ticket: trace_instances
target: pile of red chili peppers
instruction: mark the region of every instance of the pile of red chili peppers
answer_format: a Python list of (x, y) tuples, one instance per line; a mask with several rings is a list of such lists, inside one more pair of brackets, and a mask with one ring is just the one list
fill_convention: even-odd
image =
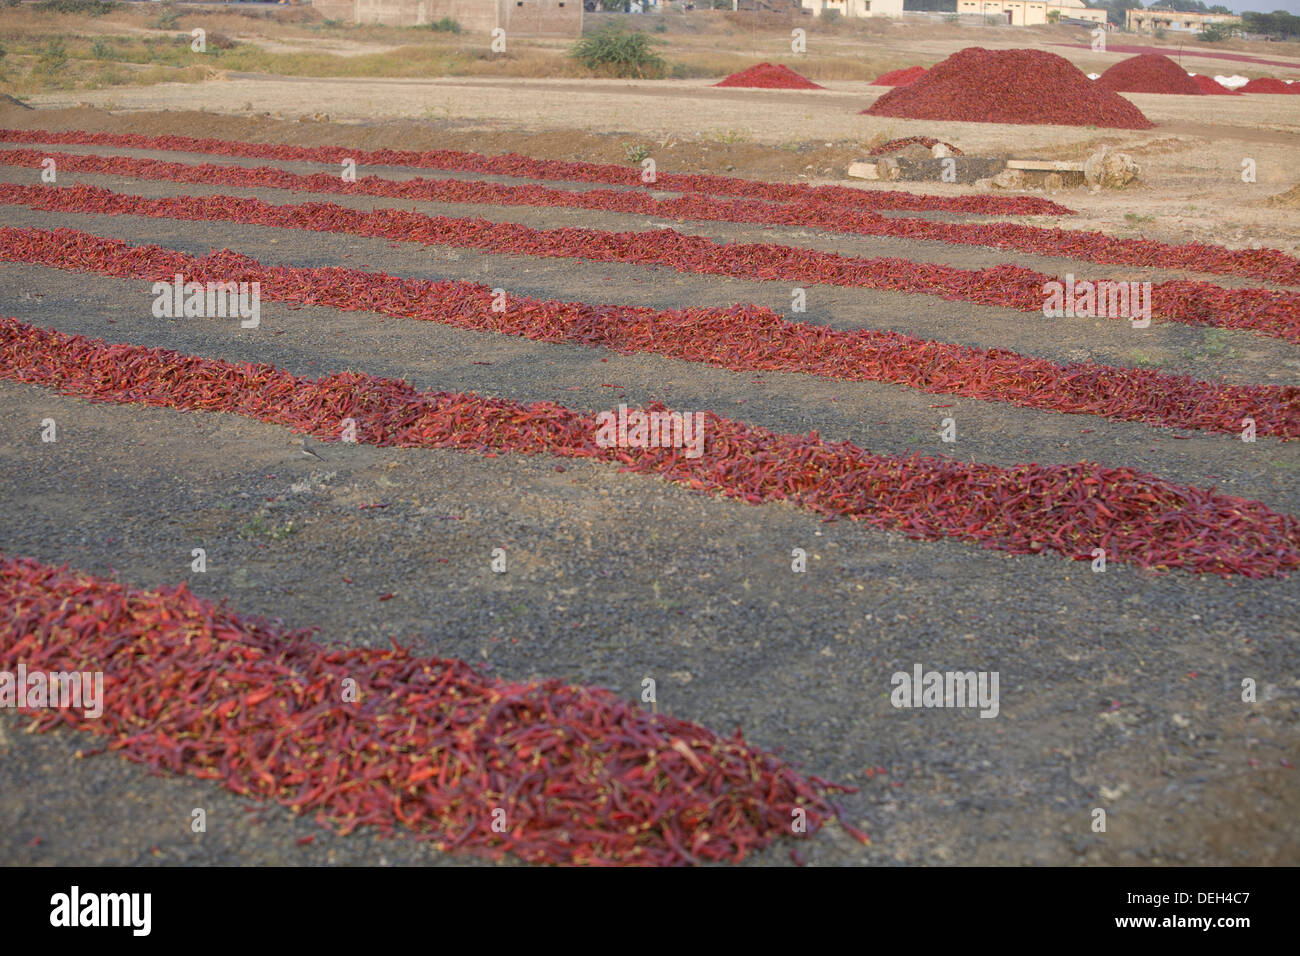
[(1281, 94), (1300, 94), (1300, 84), (1291, 84), (1279, 79), (1268, 77), (1252, 79), (1239, 88), (1239, 92), (1246, 93)]
[(263, 298), (437, 322), (466, 329), (522, 336), (536, 341), (574, 343), (626, 353), (644, 352), (741, 371), (796, 372), (849, 381), (877, 381), (908, 386), (932, 393), (958, 395), (1057, 412), (1089, 414), (1170, 427), (1239, 433), (1244, 417), (1254, 418), (1258, 435), (1300, 438), (1300, 387), (1201, 382), (1152, 370), (1085, 364), (1061, 365), (1002, 349), (981, 349), (920, 339), (899, 333), (867, 329), (844, 330), (788, 321), (769, 309), (751, 305), (673, 310), (511, 298), (504, 311), (493, 309), (491, 288), (473, 282), (403, 279), (380, 273), (338, 268), (265, 267), (256, 260), (227, 251), (199, 258), (153, 245), (137, 246), (72, 230), (51, 231), (0, 227), (0, 259), (133, 279), (170, 282), (177, 273), (194, 282), (259, 282)]
[(1164, 94), (1205, 95), (1199, 84), (1184, 70), (1168, 56), (1147, 53), (1135, 56), (1110, 66), (1095, 82), (1100, 87), (1118, 92), (1131, 92)]
[(923, 77), (927, 72), (927, 68), (917, 65), (894, 70), (882, 74), (872, 81), (870, 85), (891, 86), (905, 86)]
[[(105, 701), (101, 718), (87, 718), (74, 707), (28, 711), (37, 730), (66, 726), (107, 738), (104, 749), (159, 770), (219, 781), (238, 794), (273, 800), (347, 833), (362, 825), (408, 830), (437, 847), (540, 863), (668, 865), (739, 860), (783, 835), (807, 836), (840, 813), (828, 797), (853, 790), (800, 776), (770, 753), (687, 722), (650, 713), (602, 689), (555, 682), (513, 683), (489, 679), (461, 661), (415, 656), (408, 649), (330, 648), (313, 642), (311, 630), (289, 631), (199, 598), (185, 588), (138, 591), (106, 579), (0, 554), (0, 671), (103, 672)], [(806, 814), (807, 834), (791, 833), (796, 807)], [(841, 820), (840, 825), (865, 844), (867, 836)], [(346, 680), (355, 681), (356, 694), (342, 697)]]
[(1064, 57), (1038, 49), (990, 50), (974, 47), (962, 50), (929, 69), (925, 75), (907, 86), (895, 87), (862, 112), (873, 115), (917, 119), (1012, 124), (1043, 124), (1134, 129), (1149, 129), (1154, 126), (1138, 108), (1113, 91), (1096, 84)]
[(234, 364), (153, 348), (93, 340), (0, 318), (0, 376), (99, 401), (237, 413), (327, 440), (338, 440), (345, 418), (355, 422), (358, 441), (374, 445), (553, 455), (619, 462), (626, 471), (656, 475), (697, 489), (754, 503), (785, 500), (824, 515), (854, 519), (921, 539), (957, 538), (1012, 553), (1056, 552), (1085, 561), (1100, 547), (1110, 559), (1159, 570), (1182, 568), (1197, 572), (1258, 577), (1286, 574), (1300, 565), (1300, 521), (1255, 502), (1194, 487), (1179, 486), (1134, 470), (1093, 464), (998, 466), (936, 458), (874, 455), (847, 442), (829, 443), (815, 435), (783, 435), (704, 412), (705, 450), (701, 457), (688, 459), (682, 448), (618, 449), (597, 445), (598, 417), (550, 402), (527, 404), (460, 393), (419, 393), (405, 382), (349, 372), (310, 381), (268, 364)]
[(730, 75), (713, 86), (718, 87), (733, 87), (775, 89), (795, 89), (808, 90), (825, 88), (783, 65), (764, 62)]
[(1204, 74), (1197, 74), (1191, 78), (1197, 85), (1203, 93), (1211, 95), (1240, 95), (1240, 91), (1230, 89), (1222, 85), (1211, 76)]

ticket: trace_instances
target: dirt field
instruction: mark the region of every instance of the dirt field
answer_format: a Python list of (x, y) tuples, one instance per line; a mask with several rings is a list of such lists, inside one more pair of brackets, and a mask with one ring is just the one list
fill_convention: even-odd
[[(809, 863), (827, 865), (1300, 864), (1300, 673), (1298, 580), (1147, 571), (1116, 561), (1099, 574), (1058, 554), (1012, 555), (955, 539), (924, 541), (782, 503), (749, 504), (588, 460), (332, 443), (308, 458), (289, 429), (242, 415), (96, 402), (0, 377), (0, 550), (150, 588), (179, 583), (244, 613), (320, 629), (323, 643), (378, 649), (396, 636), (422, 654), (468, 661), (498, 678), (603, 686), (633, 701), (646, 675), (657, 677), (661, 711), (776, 751), (805, 773), (861, 788), (841, 798), (845, 821), (871, 834), (866, 846), (833, 823), (798, 848)], [(816, 185), (846, 184), (845, 167), (886, 138), (931, 134), (980, 156), (1081, 160), (1106, 143), (1141, 164), (1139, 182), (1122, 191), (1036, 190), (1076, 214), (999, 216), (1002, 222), (1300, 255), (1300, 207), (1267, 201), (1297, 184), (1300, 97), (1129, 96), (1157, 126), (1148, 132), (889, 120), (858, 115), (882, 90), (854, 80), (823, 79), (829, 93), (711, 89), (709, 79), (223, 76), (215, 80), (24, 94), (35, 110), (0, 103), (0, 128), (173, 135), (360, 149), (450, 149), (635, 166), (628, 147), (645, 144), (661, 170)], [(660, 401), (788, 434), (816, 433), (884, 455), (924, 454), (1003, 466), (1091, 461), (1262, 502), (1281, 514), (1300, 515), (1297, 443), (1037, 409), (893, 385), (789, 372), (736, 372), (708, 363), (392, 318), (369, 311), (264, 301), (260, 327), (151, 315), (150, 281), (2, 260), (0, 313), (36, 326), (233, 362), (265, 362), (310, 378), (347, 370), (406, 380), (418, 390), (463, 392), (593, 411)], [(1141, 333), (1111, 319), (1056, 319), (972, 301), (807, 281), (808, 312), (790, 316), (791, 284), (655, 266), (532, 255), (223, 221), (39, 210), (16, 200), (0, 205), (0, 227), (82, 232), (194, 254), (229, 248), (266, 264), (352, 267), (401, 277), (474, 281), (536, 299), (680, 309), (751, 303), (820, 327), (885, 330), (1043, 359), (1149, 369), (1211, 382), (1300, 386), (1300, 344), (1253, 332), (1158, 320)], [(466, 865), (483, 861), (365, 828), (343, 837), (275, 803), (253, 801), (190, 775), (155, 775), (110, 753), (77, 760), (84, 733), (23, 733), (29, 718), (0, 710), (0, 864), (299, 864)], [(141, 197), (251, 197), (300, 208), (312, 202), (548, 227), (647, 233), (664, 227), (726, 243), (767, 243), (974, 270), (1010, 264), (1045, 273), (1297, 291), (1292, 285), (1155, 263), (1119, 266), (1061, 254), (743, 222), (688, 220), (568, 207), (444, 202), (213, 185), (59, 170), (57, 189), (83, 184)], [(969, 44), (1047, 46), (1068, 34), (913, 25), (825, 32), (836, 57), (875, 49), (879, 62), (930, 63)], [(1000, 714), (892, 707), (890, 676), (914, 666), (1000, 673)], [(28, 147), (49, 152), (339, 173), (333, 164), (85, 144)], [(399, 182), (423, 176), (589, 190), (591, 183), (372, 165), (363, 172)], [(746, 34), (725, 17), (669, 34), (682, 50), (717, 43), (741, 57)], [(238, 36), (292, 54), (305, 25), (254, 23)], [(855, 182), (860, 189), (967, 196), (970, 185)], [(382, 29), (331, 46), (338, 55), (361, 55), (395, 39)], [(40, 169), (0, 164), (0, 187), (39, 184)], [(1052, 47), (1089, 70), (1124, 57)], [(991, 223), (985, 214), (890, 212), (952, 223)], [(790, 865), (783, 839), (745, 864)], [(213, 557), (207, 574), (188, 573), (190, 549), (201, 544)], [(53, 417), (62, 427), (57, 444), (39, 444), (37, 423)], [(506, 575), (484, 569), (494, 547), (512, 556)], [(960, 422), (957, 446), (939, 440), (941, 418)], [(1233, 72), (1206, 56), (1188, 56), (1187, 68)], [(191, 808), (207, 808), (208, 832), (190, 832)], [(807, 550), (808, 572), (791, 573), (793, 548)], [(1258, 683), (1257, 701), (1241, 701), (1242, 679)], [(104, 20), (104, 31), (142, 29), (128, 20)], [(1244, 157), (1257, 162), (1257, 182), (1240, 178)], [(1095, 809), (1107, 810), (1107, 831), (1092, 829)]]

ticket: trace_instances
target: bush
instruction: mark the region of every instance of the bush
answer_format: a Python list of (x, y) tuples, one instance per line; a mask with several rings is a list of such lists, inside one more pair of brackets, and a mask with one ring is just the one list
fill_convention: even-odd
[(34, 6), (38, 11), (97, 16), (105, 14), (116, 8), (117, 4), (111, 0), (42, 0)]
[[(206, 46), (211, 49), (220, 51), (225, 50), (234, 49), (238, 44), (234, 39), (227, 35), (219, 32), (209, 32), (206, 36)], [(192, 41), (193, 37), (187, 34), (184, 38), (188, 44)]]
[(176, 28), (181, 15), (179, 11), (175, 10), (169, 2), (165, 6), (154, 25), (157, 29), (168, 30)]
[(68, 58), (63, 41), (57, 37), (50, 40), (48, 44), (38, 57), (38, 69), (47, 73), (54, 73), (60, 70), (66, 65)]
[(1230, 39), (1239, 32), (1238, 24), (1226, 23), (1211, 23), (1204, 26), (1201, 32), (1197, 34), (1197, 39), (1202, 42), (1220, 42)]
[(109, 43), (104, 37), (96, 37), (92, 43), (91, 51), (94, 58), (100, 60), (108, 60), (113, 58), (113, 52)]
[(462, 29), (461, 25), (456, 21), (449, 17), (445, 17), (435, 22), (431, 22), (426, 25), (428, 29), (435, 31), (442, 32), (460, 33)]
[(570, 50), (570, 55), (591, 70), (625, 78), (657, 78), (663, 75), (667, 67), (665, 61), (654, 53), (651, 47), (656, 41), (642, 33), (631, 32), (608, 25), (580, 39)]
[(636, 165), (640, 164), (651, 155), (652, 149), (650, 145), (642, 143), (625, 142), (621, 144), (623, 148), (625, 156), (628, 162)]

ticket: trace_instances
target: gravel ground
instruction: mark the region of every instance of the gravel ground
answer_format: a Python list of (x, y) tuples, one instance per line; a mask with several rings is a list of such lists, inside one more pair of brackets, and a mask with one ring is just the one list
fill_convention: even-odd
[[(781, 751), (810, 773), (863, 788), (843, 801), (849, 818), (873, 836), (864, 848), (833, 827), (802, 849), (813, 864), (1300, 863), (1300, 795), (1291, 768), (1300, 756), (1296, 580), (1249, 581), (1147, 573), (1112, 563), (1103, 575), (1054, 556), (1014, 557), (956, 542), (919, 542), (777, 505), (749, 506), (590, 463), (515, 456), (494, 459), (449, 451), (327, 446), (323, 462), (303, 457), (288, 430), (234, 416), (100, 405), (0, 381), (0, 548), (150, 587), (186, 580), (196, 592), (296, 626), (320, 625), (322, 641), (378, 646), (394, 635), (425, 652), (471, 661), (506, 679), (552, 676), (635, 695), (643, 676), (658, 680), (660, 709)], [(148, 284), (7, 264), (0, 266), (0, 313), (60, 329), (232, 360), (263, 360), (309, 376), (351, 368), (406, 378), (419, 388), (469, 389), (519, 400), (553, 399), (590, 410), (660, 398), (683, 410), (702, 408), (783, 431), (817, 431), (883, 452), (920, 451), (998, 463), (1103, 460), (1261, 500), (1278, 510), (1300, 514), (1293, 444), (1202, 435), (1174, 442), (1168, 431), (794, 375), (742, 375), (652, 356), (625, 356), (326, 309), (264, 304), (261, 329), (241, 332), (235, 322), (152, 319)], [(0, 712), (0, 863), (460, 863), (407, 840), (333, 836), (275, 806), (260, 810), (206, 782), (159, 777), (107, 755), (75, 760), (76, 734), (28, 735), (15, 715)], [(500, 281), (524, 295), (669, 306), (790, 301), (779, 284), (729, 282), (652, 269), (497, 256), (292, 231), (117, 217), (58, 216), (5, 207), (5, 224), (67, 226), (201, 253), (224, 245), (271, 262), (366, 265), (396, 274)], [(1081, 354), (1121, 363), (1133, 334), (1124, 323), (1047, 324), (999, 310), (857, 290), (810, 290), (808, 321), (886, 327), (1068, 360)], [(1229, 334), (1229, 354), (1204, 347), (1203, 331), (1157, 324), (1140, 347), (1200, 376), (1295, 383), (1298, 350), (1257, 336)], [(990, 720), (968, 710), (897, 710), (889, 704), (892, 673), (923, 669), (998, 671), (1001, 712)], [(960, 422), (957, 447), (937, 441), (938, 419), (951, 414)], [(61, 425), (58, 444), (41, 445), (37, 423), (51, 416)], [(208, 809), (209, 833), (189, 833), (190, 809)], [(189, 551), (208, 550), (209, 572), (189, 574)], [(753, 859), (754, 865), (790, 863), (783, 845)], [(494, 547), (511, 556), (506, 575), (487, 568)], [(1242, 678), (1258, 681), (1258, 703), (1241, 703)], [(808, 573), (790, 571), (794, 547), (808, 550)], [(1091, 812), (1108, 810), (1108, 832), (1092, 833)], [(983, 252), (938, 250), (956, 265)], [(130, 191), (161, 195), (164, 184), (130, 183)], [(716, 234), (740, 237), (765, 231), (720, 226)], [(477, 210), (496, 219), (541, 211)]]

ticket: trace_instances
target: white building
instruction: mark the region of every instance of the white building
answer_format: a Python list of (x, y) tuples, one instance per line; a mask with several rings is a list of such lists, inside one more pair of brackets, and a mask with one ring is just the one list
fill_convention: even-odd
[(964, 15), (979, 15), (1004, 19), (1009, 25), (1041, 25), (1049, 22), (1048, 13), (1055, 12), (1062, 18), (1088, 20), (1102, 25), (1106, 23), (1107, 10), (1087, 7), (1081, 0), (957, 0), (957, 13)]
[(903, 16), (903, 0), (801, 0), (802, 7), (810, 10), (819, 15), (823, 11), (835, 11), (846, 17), (878, 17), (882, 16), (899, 17)]

